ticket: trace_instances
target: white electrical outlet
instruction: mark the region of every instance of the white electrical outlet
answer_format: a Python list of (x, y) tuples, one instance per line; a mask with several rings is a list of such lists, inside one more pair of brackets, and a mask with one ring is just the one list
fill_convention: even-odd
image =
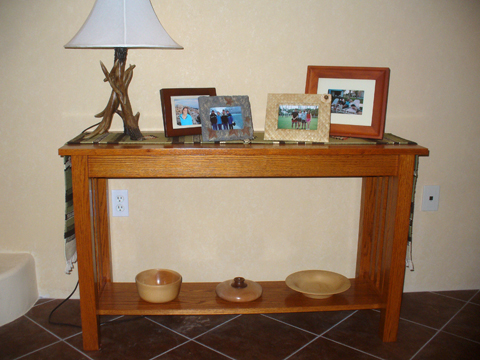
[(129, 215), (129, 207), (128, 194), (128, 190), (113, 190), (111, 191), (112, 195), (112, 216), (119, 217), (128, 217)]
[(422, 211), (438, 211), (439, 205), (439, 200), (440, 186), (433, 185), (431, 186), (424, 186), (423, 190), (422, 205)]

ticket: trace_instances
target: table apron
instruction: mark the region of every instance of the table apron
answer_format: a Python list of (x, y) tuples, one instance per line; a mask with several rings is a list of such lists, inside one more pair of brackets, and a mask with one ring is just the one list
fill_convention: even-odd
[(254, 177), (355, 177), (378, 176), (396, 176), (398, 171), (398, 156), (386, 155), (362, 155), (340, 155), (284, 156), (280, 155), (276, 156), (204, 155), (150, 156), (88, 156), (88, 177), (93, 178), (198, 178), (221, 177), (231, 178)]

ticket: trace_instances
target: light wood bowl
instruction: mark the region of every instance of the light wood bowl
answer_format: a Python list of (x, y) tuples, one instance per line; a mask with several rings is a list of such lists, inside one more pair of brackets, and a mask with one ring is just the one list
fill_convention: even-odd
[(165, 303), (174, 300), (179, 294), (182, 282), (182, 276), (176, 271), (165, 269), (151, 269), (140, 272), (136, 277), (135, 280), (139, 296), (145, 301), (153, 303)]
[(301, 293), (307, 297), (315, 299), (324, 299), (336, 294), (343, 292), (349, 289), (351, 285), (350, 280), (344, 276), (334, 272), (319, 270), (306, 270), (294, 273), (288, 276), (285, 281), (287, 286), (296, 291)]

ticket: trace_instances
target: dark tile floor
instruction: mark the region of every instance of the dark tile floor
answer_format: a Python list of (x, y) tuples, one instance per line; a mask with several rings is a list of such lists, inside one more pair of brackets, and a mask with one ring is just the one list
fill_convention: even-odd
[[(408, 293), (404, 294), (397, 343), (382, 343), (377, 335), (380, 315), (378, 311), (371, 310), (336, 312), (258, 315), (176, 316), (122, 317), (101, 317), (101, 351), (83, 351), (81, 327), (53, 325), (48, 322), (48, 315), (62, 300), (42, 299), (24, 316), (0, 328), (0, 359), (67, 359), (71, 360), (98, 359), (156, 359), (160, 360), (173, 359), (217, 360), (226, 359), (289, 359), (293, 360), (306, 359), (436, 359), (480, 359), (480, 290), (475, 290), (459, 291)], [(79, 300), (69, 300), (54, 313), (52, 322), (68, 322), (76, 325), (80, 324)]]

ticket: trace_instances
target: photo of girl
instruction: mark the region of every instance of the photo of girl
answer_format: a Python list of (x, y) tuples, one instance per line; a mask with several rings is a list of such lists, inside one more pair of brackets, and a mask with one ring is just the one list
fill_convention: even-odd
[[(160, 96), (162, 107), (163, 122), (165, 135), (167, 137), (194, 135), (201, 135), (202, 131), (202, 123), (199, 108), (199, 98), (205, 97), (216, 96), (216, 92), (215, 88), (165, 88), (160, 90)], [(209, 122), (209, 118), (207, 114), (204, 121)]]
[(178, 128), (182, 128), (201, 127), (201, 122), (199, 114), (198, 96), (177, 96), (171, 98), (172, 108), (172, 118), (175, 119), (172, 124), (174, 129)]
[(180, 121), (180, 125), (183, 126), (189, 125), (193, 125), (193, 121), (192, 117), (188, 112), (188, 107), (183, 107), (182, 112), (179, 116)]

